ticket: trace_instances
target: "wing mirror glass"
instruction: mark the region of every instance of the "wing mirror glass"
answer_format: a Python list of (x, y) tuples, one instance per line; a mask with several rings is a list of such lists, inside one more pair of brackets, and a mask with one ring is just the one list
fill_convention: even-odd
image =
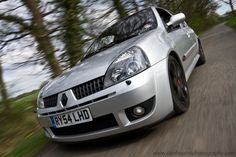
[(179, 13), (179, 14), (174, 15), (171, 17), (169, 22), (167, 23), (168, 27), (170, 26), (174, 26), (174, 27), (185, 21), (186, 18), (184, 14), (183, 13)]

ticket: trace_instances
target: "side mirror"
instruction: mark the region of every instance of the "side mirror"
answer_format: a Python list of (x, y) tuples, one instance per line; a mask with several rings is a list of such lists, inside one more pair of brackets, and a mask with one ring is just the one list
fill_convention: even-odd
[(181, 23), (185, 21), (186, 18), (184, 14), (182, 13), (178, 13), (180, 14), (173, 15), (170, 19), (170, 20), (167, 24), (168, 28), (170, 26), (174, 26), (174, 27)]

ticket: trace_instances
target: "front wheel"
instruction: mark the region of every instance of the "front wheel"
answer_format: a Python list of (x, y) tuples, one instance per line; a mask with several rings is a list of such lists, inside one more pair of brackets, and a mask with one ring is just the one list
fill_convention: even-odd
[(168, 63), (169, 73), (169, 77), (171, 92), (174, 106), (174, 110), (176, 114), (181, 114), (187, 111), (189, 107), (190, 101), (188, 88), (184, 72), (181, 66), (177, 60), (174, 57), (170, 56), (169, 57)]

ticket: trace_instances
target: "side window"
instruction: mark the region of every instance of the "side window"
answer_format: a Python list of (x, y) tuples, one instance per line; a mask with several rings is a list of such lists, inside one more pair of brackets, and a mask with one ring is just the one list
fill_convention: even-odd
[(157, 12), (158, 12), (165, 26), (166, 28), (167, 26), (167, 24), (170, 20), (171, 16), (172, 15), (167, 12), (168, 11), (163, 10), (165, 9), (157, 8)]
[(168, 27), (167, 24), (169, 22), (172, 15), (168, 12), (165, 10), (160, 8), (156, 8), (156, 9), (160, 16), (164, 24), (166, 29), (171, 32), (172, 31), (177, 30), (175, 29), (180, 29), (181, 27), (182, 26), (178, 25), (174, 27)]

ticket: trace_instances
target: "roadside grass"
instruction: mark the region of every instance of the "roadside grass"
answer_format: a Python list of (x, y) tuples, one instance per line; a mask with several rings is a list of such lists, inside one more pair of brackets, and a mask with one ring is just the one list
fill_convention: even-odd
[(226, 25), (227, 25), (235, 29), (236, 29), (236, 17), (234, 17), (230, 18), (230, 19), (226, 21)]
[(18, 99), (11, 101), (11, 107), (10, 111), (6, 111), (2, 110), (0, 112), (0, 120), (1, 124), (0, 131), (0, 156), (9, 157), (17, 156), (18, 157), (30, 157), (40, 149), (47, 143), (47, 140), (43, 133), (43, 131), (40, 127), (36, 119), (36, 115), (32, 112), (35, 108), (36, 104), (37, 92), (34, 93)]
[(33, 134), (31, 137), (27, 138), (22, 142), (18, 145), (17, 145), (15, 149), (4, 156), (5, 157), (29, 157), (33, 156), (43, 148), (43, 147), (48, 141), (45, 136), (43, 131), (41, 130), (38, 132)]

